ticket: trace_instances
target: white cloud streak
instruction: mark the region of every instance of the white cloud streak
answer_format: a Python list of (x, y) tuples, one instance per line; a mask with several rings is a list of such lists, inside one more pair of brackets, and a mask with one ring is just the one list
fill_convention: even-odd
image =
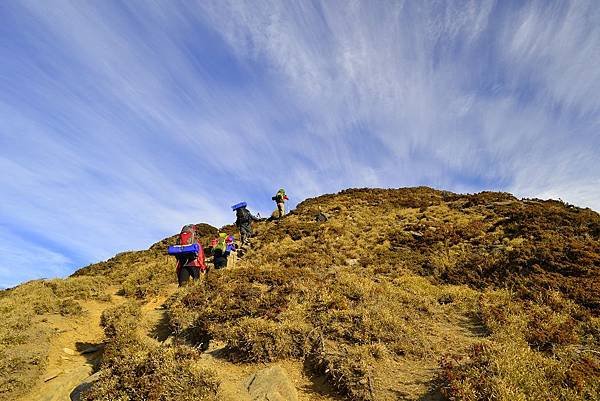
[[(296, 101), (322, 130), (323, 137), (343, 138), (355, 123), (363, 123), (392, 153), (384, 157), (384, 171), (396, 172), (400, 179), (383, 181), (384, 186), (411, 181), (411, 175), (396, 171), (398, 164), (408, 160), (407, 170), (417, 163), (413, 153), (416, 149), (427, 153), (427, 162), (416, 173), (428, 182), (437, 175), (440, 185), (454, 187), (449, 171), (506, 182), (501, 188), (533, 196), (556, 192), (551, 187), (563, 188), (565, 180), (578, 190), (568, 192), (573, 202), (600, 209), (600, 189), (595, 184), (600, 163), (598, 124), (600, 105), (599, 70), (595, 67), (600, 61), (600, 14), (593, 2), (572, 2), (550, 7), (543, 2), (533, 2), (522, 8), (501, 12), (502, 5), (494, 2), (380, 2), (376, 8), (369, 2), (348, 2), (302, 3), (297, 8), (278, 2), (220, 2), (207, 7), (207, 18), (237, 52), (239, 59), (266, 57), (279, 74), (279, 79), (289, 85)], [(335, 154), (342, 167), (355, 164), (352, 151)], [(479, 184), (458, 186), (468, 190), (479, 190)], [(441, 164), (438, 174), (427, 171), (435, 167), (435, 160)]]

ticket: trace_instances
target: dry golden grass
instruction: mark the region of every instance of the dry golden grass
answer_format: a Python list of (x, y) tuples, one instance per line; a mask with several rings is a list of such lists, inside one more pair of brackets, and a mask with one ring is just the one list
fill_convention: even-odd
[[(206, 285), (195, 285), (179, 291), (168, 303), (168, 316), (173, 330), (181, 339), (198, 346), (206, 346), (208, 341), (215, 339), (226, 342), (231, 360), (247, 362), (270, 362), (290, 358), (302, 358), (311, 369), (328, 377), (333, 385), (354, 399), (372, 399), (365, 395), (371, 393), (372, 377), (369, 369), (359, 370), (357, 366), (371, 366), (370, 361), (377, 355), (383, 368), (397, 360), (426, 360), (435, 367), (437, 357), (447, 350), (465, 348), (461, 341), (470, 342), (468, 330), (460, 331), (459, 325), (467, 310), (477, 303), (476, 291), (456, 286), (435, 286), (424, 278), (412, 275), (406, 275), (392, 279), (383, 277), (376, 281), (367, 278), (348, 268), (320, 271), (289, 267), (285, 269), (268, 267), (225, 271), (212, 276)], [(442, 339), (450, 333), (454, 338), (452, 345)]]
[(123, 295), (134, 298), (142, 299), (164, 293), (168, 285), (177, 283), (175, 272), (175, 261), (166, 257), (162, 257), (157, 260), (149, 260), (131, 265), (131, 272), (126, 276), (121, 285)]
[(489, 341), (473, 346), (467, 356), (447, 356), (442, 363), (442, 379), (444, 392), (449, 399), (474, 401), (494, 399), (505, 401), (514, 400), (600, 400), (600, 363), (598, 357), (598, 319), (593, 317), (584, 309), (556, 293), (551, 293), (545, 303), (522, 302), (507, 291), (497, 291), (482, 294), (479, 312), (490, 333)]
[[(508, 400), (511, 395), (533, 401), (554, 393), (565, 399), (586, 399), (582, 394), (594, 395), (598, 360), (598, 288), (591, 285), (598, 282), (600, 219), (595, 212), (573, 208), (557, 202), (520, 202), (508, 194), (486, 193), (464, 196), (419, 188), (411, 190), (352, 190), (304, 201), (293, 213), (277, 223), (258, 223), (255, 245), (241, 264), (243, 271), (221, 273), (205, 286), (181, 292), (170, 302), (170, 318), (174, 331), (192, 343), (217, 339), (227, 341), (232, 359), (244, 361), (271, 361), (283, 358), (301, 358), (329, 377), (333, 385), (353, 399), (375, 399), (380, 392), (373, 385), (373, 365), (385, 370), (399, 360), (433, 361), (445, 355), (441, 384), (450, 398), (468, 399), (470, 393), (448, 390), (461, 381), (467, 386), (478, 380), (482, 400), (490, 394)], [(485, 360), (475, 357), (482, 354), (495, 369), (485, 371), (486, 380), (473, 378), (468, 368), (474, 366), (485, 370)], [(461, 359), (478, 336), (486, 336), (481, 345), (472, 347), (471, 358)], [(313, 219), (320, 210), (329, 216), (327, 223)], [(477, 362), (447, 364), (453, 358)], [(586, 376), (577, 374), (584, 365), (591, 372)], [(465, 369), (466, 373), (459, 381), (453, 378)], [(485, 288), (508, 288), (508, 291), (490, 291)], [(443, 283), (466, 284), (470, 286), (448, 286)], [(533, 366), (537, 371), (528, 374), (527, 366)], [(471, 336), (460, 327), (471, 327)]]
[[(105, 375), (88, 396), (89, 400), (128, 399), (189, 399), (172, 371), (183, 371), (189, 380), (185, 386), (210, 390), (194, 396), (212, 399), (218, 382), (212, 373), (198, 369), (195, 360), (212, 339), (226, 342), (229, 360), (241, 363), (256, 363), (292, 359), (303, 361), (306, 368), (326, 377), (331, 385), (352, 400), (426, 399), (427, 386), (437, 386), (450, 400), (600, 400), (600, 215), (588, 209), (581, 209), (556, 201), (518, 200), (509, 194), (486, 192), (470, 196), (423, 188), (393, 190), (349, 190), (304, 201), (281, 221), (256, 223), (252, 249), (238, 262), (238, 269), (210, 273), (207, 281), (181, 288), (166, 302), (169, 324), (179, 346), (166, 348), (139, 336), (136, 304), (130, 303), (106, 313), (103, 322), (108, 339), (104, 363)], [(171, 236), (145, 251), (123, 253), (105, 262), (87, 267), (76, 273), (82, 294), (91, 294), (88, 284), (99, 278), (120, 286), (124, 295), (142, 301), (161, 293), (168, 284), (176, 282), (174, 261), (165, 255), (166, 246), (176, 240)], [(57, 296), (77, 292), (57, 284), (32, 284), (36, 296), (17, 289), (9, 296), (0, 297), (0, 310), (13, 327), (24, 327), (40, 313), (78, 313), (74, 298)], [(19, 332), (25, 338), (11, 338), (16, 330), (0, 331), (4, 344), (31, 343), (34, 335), (45, 336), (42, 329)], [(17, 299), (28, 305), (26, 310), (8, 312)], [(202, 243), (207, 244), (215, 229), (206, 225)], [(329, 218), (324, 223), (314, 220), (319, 211)], [(43, 348), (34, 354), (43, 365)], [(11, 376), (25, 383), (18, 372)], [(236, 228), (228, 226), (223, 228), (232, 234)]]

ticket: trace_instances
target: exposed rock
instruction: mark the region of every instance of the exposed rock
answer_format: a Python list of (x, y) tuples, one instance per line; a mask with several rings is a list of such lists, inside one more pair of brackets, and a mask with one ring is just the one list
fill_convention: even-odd
[(297, 401), (298, 397), (295, 387), (287, 375), (284, 369), (277, 365), (261, 370), (251, 375), (246, 381), (245, 386), (253, 401)]
[(76, 353), (75, 351), (69, 348), (63, 348), (63, 352), (69, 355), (75, 355)]
[(98, 380), (101, 376), (102, 371), (98, 371), (86, 379), (73, 390), (70, 395), (70, 401), (81, 401), (81, 395), (91, 387), (94, 382)]
[(96, 346), (91, 346), (81, 351), (80, 354), (87, 354), (94, 353), (100, 350), (100, 348)]
[(63, 373), (62, 369), (61, 371), (56, 372), (47, 376), (44, 378), (44, 382), (47, 382), (57, 377)]
[(316, 215), (315, 220), (315, 221), (320, 222), (326, 222), (328, 220), (328, 216), (325, 214), (321, 212), (320, 212)]

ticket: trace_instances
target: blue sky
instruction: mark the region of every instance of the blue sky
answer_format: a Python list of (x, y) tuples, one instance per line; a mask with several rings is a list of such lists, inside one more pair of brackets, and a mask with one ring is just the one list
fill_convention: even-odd
[(229, 206), (245, 199), (253, 211), (268, 214), (272, 207), (270, 198), (279, 187), (286, 187), (293, 204), (313, 195), (361, 186), (398, 187), (424, 185), (461, 192), (502, 189), (526, 197), (558, 198), (600, 211), (600, 8), (595, 1), (278, 1), (0, 1), (0, 288), (33, 278), (63, 276), (88, 263), (106, 259), (120, 251), (143, 248), (178, 231), (184, 223), (205, 221), (219, 226), (234, 220)]

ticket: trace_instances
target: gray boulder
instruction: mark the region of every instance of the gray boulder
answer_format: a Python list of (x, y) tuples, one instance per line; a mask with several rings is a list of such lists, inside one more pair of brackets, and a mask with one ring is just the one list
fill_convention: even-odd
[(295, 387), (287, 375), (284, 369), (277, 365), (263, 369), (251, 375), (246, 381), (245, 386), (253, 401), (299, 401)]

